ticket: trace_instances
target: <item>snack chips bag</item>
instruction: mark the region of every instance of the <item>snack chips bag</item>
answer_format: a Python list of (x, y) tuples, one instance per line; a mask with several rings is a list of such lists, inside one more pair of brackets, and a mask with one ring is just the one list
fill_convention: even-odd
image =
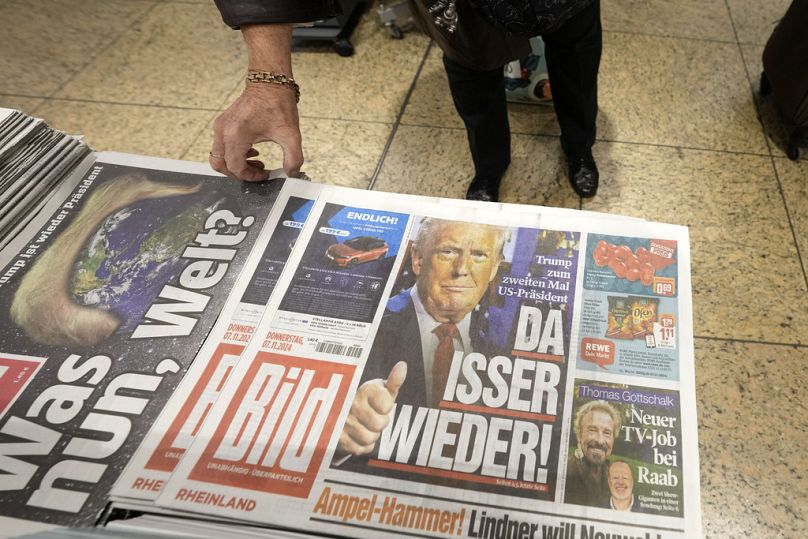
[(608, 314), (607, 328), (605, 334), (606, 337), (621, 339), (634, 339), (634, 322), (631, 303), (627, 297), (615, 296), (608, 296), (609, 309)]
[(631, 316), (633, 324), (633, 338), (645, 338), (646, 335), (653, 334), (654, 324), (657, 320), (657, 315), (659, 300), (658, 298), (653, 298), (637, 296), (631, 296), (627, 299), (631, 306)]

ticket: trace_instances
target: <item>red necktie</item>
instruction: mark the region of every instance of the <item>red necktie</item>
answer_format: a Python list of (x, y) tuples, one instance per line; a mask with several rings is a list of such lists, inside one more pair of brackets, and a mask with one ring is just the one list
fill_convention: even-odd
[(454, 338), (459, 336), (459, 331), (454, 323), (442, 323), (432, 331), (439, 339), (438, 345), (435, 351), (432, 372), (432, 399), (431, 404), (437, 407), (441, 400), (444, 392), (454, 352)]

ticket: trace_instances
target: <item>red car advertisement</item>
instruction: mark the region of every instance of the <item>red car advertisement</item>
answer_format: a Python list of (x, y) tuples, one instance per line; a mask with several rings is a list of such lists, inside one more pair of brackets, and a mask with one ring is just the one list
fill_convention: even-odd
[(359, 236), (348, 240), (343, 243), (337, 243), (329, 246), (326, 252), (327, 258), (335, 265), (341, 268), (350, 268), (362, 263), (382, 259), (387, 255), (388, 249), (388, 245), (384, 240), (370, 236)]

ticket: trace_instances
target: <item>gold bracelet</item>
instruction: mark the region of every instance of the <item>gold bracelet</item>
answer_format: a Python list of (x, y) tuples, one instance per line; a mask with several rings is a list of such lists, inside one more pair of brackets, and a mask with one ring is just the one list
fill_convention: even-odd
[(298, 85), (293, 78), (287, 76), (280, 73), (253, 70), (249, 70), (246, 79), (247, 83), (264, 83), (275, 84), (287, 87), (294, 91), (296, 102), (299, 103), (300, 98), (300, 90)]

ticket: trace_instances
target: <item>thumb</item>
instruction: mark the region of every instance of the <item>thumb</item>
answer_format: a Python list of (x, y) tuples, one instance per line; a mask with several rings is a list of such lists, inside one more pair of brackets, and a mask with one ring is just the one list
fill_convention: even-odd
[(400, 388), (406, 379), (407, 373), (407, 365), (404, 361), (400, 361), (394, 365), (389, 374), (385, 382), (385, 387), (394, 400), (397, 396)]
[(299, 135), (290, 143), (281, 144), (283, 155), (283, 170), (288, 177), (294, 178), (298, 177), (299, 173), (304, 161), (301, 140)]

